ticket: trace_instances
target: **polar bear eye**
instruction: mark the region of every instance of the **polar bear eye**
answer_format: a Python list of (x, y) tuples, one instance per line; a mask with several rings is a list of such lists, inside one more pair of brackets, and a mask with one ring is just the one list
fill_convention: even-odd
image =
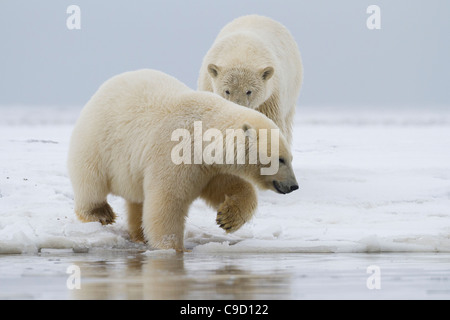
[(228, 90), (227, 90), (224, 92), (228, 95), (230, 95), (230, 91)]
[(285, 164), (285, 162), (284, 158), (279, 158), (279, 163), (284, 164)]
[(248, 96), (252, 94), (252, 91), (247, 91), (246, 93)]

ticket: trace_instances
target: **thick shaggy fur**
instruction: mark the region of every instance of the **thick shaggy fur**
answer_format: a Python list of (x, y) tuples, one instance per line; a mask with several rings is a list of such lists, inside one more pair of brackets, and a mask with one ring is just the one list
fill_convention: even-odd
[[(238, 18), (227, 25), (221, 30), (212, 46), (204, 58), (200, 71), (198, 83), (199, 90), (213, 92), (231, 101), (258, 111), (264, 114), (275, 122), (290, 144), (292, 139), (292, 124), (294, 116), (296, 103), (300, 90), (302, 82), (303, 69), (300, 54), (296, 43), (288, 30), (281, 24), (269, 18), (256, 15), (251, 15)], [(201, 196), (216, 208), (222, 201), (230, 202), (234, 206), (242, 208), (242, 214), (247, 220), (252, 216), (257, 206), (257, 197), (254, 188), (249, 182), (234, 176), (219, 175), (216, 181), (211, 181), (211, 187), (218, 186), (222, 187), (208, 190)]]
[(300, 53), (297, 44), (288, 30), (281, 24), (269, 18), (256, 15), (251, 15), (238, 18), (228, 24), (221, 30), (212, 46), (204, 58), (200, 71), (198, 84), (199, 90), (213, 92), (236, 103), (262, 112), (276, 123), (290, 143), (292, 135), (292, 124), (296, 103), (301, 87), (303, 70)]
[[(291, 165), (292, 157), (287, 143), (282, 134), (278, 142), (279, 153), (286, 163), (272, 176), (260, 175), (261, 164), (246, 165), (230, 164), (174, 164), (171, 157), (171, 151), (178, 142), (170, 140), (175, 129), (185, 128), (193, 135), (194, 121), (202, 121), (204, 130), (215, 128), (225, 134), (226, 129), (250, 128), (259, 129), (276, 129), (274, 122), (258, 112), (235, 104), (211, 93), (193, 91), (174, 78), (157, 71), (149, 70), (139, 70), (118, 75), (104, 83), (85, 106), (73, 130), (68, 159), (68, 169), (74, 192), (76, 215), (83, 221), (99, 221), (103, 224), (114, 223), (115, 214), (107, 202), (107, 195), (111, 193), (123, 197), (127, 202), (129, 228), (132, 239), (147, 240), (154, 248), (172, 248), (183, 251), (184, 222), (191, 202), (201, 195), (207, 197), (210, 204), (218, 208), (217, 222), (226, 230), (234, 231), (247, 221), (249, 213), (254, 209), (251, 205), (236, 201), (233, 197), (216, 196), (221, 187), (213, 182), (214, 176), (227, 174), (251, 181), (263, 189), (277, 190), (275, 182), (296, 184)], [(231, 184), (226, 184), (227, 192), (250, 196)]]

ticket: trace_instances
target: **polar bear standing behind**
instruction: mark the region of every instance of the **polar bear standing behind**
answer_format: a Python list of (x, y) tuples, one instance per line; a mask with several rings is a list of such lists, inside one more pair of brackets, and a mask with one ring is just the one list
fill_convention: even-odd
[(200, 90), (213, 92), (235, 103), (260, 111), (275, 122), (290, 143), (292, 139), (292, 124), (297, 100), (301, 87), (303, 70), (300, 53), (296, 43), (289, 31), (281, 24), (269, 18), (256, 15), (251, 15), (238, 18), (227, 25), (223, 28), (205, 57), (201, 67), (198, 85)]
[[(204, 58), (200, 71), (198, 83), (199, 90), (213, 92), (233, 102), (261, 112), (276, 123), (290, 145), (292, 138), (292, 125), (296, 103), (302, 83), (303, 71), (300, 53), (296, 43), (289, 31), (281, 24), (269, 18), (256, 15), (251, 15), (238, 18), (227, 25), (220, 32), (212, 46)], [(256, 191), (252, 184), (236, 176), (228, 175), (220, 175), (211, 180), (201, 197), (218, 212), (218, 217), (225, 211), (242, 217), (242, 225), (252, 218), (257, 206), (257, 196)], [(239, 226), (226, 232), (238, 230)]]

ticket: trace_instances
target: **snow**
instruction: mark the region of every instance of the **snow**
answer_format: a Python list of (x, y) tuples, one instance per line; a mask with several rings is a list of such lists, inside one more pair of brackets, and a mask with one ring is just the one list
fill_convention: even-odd
[[(287, 195), (281, 195), (268, 191), (259, 191), (259, 207), (254, 219), (233, 234), (227, 234), (215, 224), (215, 212), (200, 200), (194, 201), (186, 222), (185, 243), (194, 253), (235, 252), (261, 253), (348, 252), (450, 252), (450, 111), (443, 109), (416, 110), (408, 108), (393, 110), (352, 110), (335, 107), (326, 109), (299, 108), (295, 119), (293, 151), (295, 172), (301, 189)], [(43, 249), (72, 249), (77, 252), (84, 252), (92, 248), (147, 249), (144, 245), (131, 242), (127, 232), (125, 208), (122, 198), (110, 196), (109, 202), (118, 214), (117, 223), (105, 227), (98, 223), (80, 223), (73, 214), (73, 195), (66, 169), (66, 160), (70, 135), (80, 108), (32, 107), (1, 107), (0, 128), (0, 253), (35, 253)]]

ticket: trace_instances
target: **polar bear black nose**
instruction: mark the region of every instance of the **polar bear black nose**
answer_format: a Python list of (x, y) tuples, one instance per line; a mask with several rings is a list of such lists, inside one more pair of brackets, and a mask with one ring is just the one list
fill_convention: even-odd
[(300, 187), (297, 185), (292, 185), (291, 187), (290, 185), (290, 190), (291, 192), (298, 189)]

